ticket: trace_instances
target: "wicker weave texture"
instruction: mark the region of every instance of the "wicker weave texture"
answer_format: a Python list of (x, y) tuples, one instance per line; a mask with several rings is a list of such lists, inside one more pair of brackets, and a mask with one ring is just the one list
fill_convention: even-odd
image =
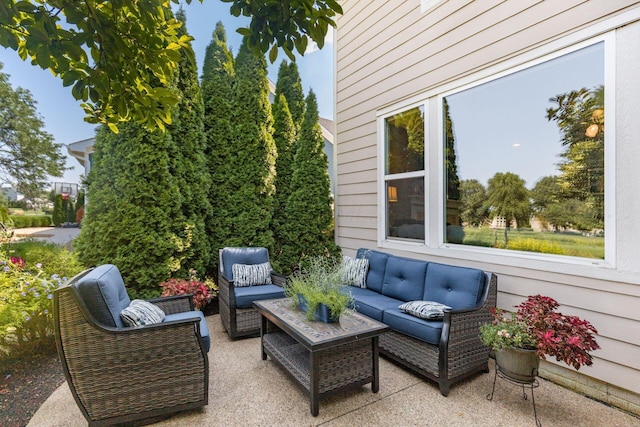
[[(371, 339), (364, 339), (317, 352), (316, 357), (318, 373), (318, 392), (323, 394), (342, 389), (350, 385), (369, 382), (373, 381), (373, 357)], [(310, 352), (284, 332), (264, 334), (263, 341), (267, 353), (290, 373), (306, 390), (310, 392), (311, 382)]]
[(158, 325), (147, 327), (116, 330), (107, 330), (87, 321), (70, 288), (56, 291), (57, 304), (56, 335), (68, 382), (86, 416), (93, 423), (111, 419), (133, 419), (206, 405), (208, 393), (208, 361), (202, 349), (193, 323)]
[[(488, 294), (484, 304), (475, 309), (451, 313), (450, 317), (445, 317), (445, 323), (448, 322), (449, 335), (442, 340), (439, 346), (430, 344), (393, 331), (380, 336), (379, 345), (381, 353), (402, 364), (412, 370), (439, 382), (443, 394), (448, 393), (449, 384), (460, 380), (480, 371), (488, 370), (489, 348), (483, 345), (479, 338), (479, 327), (483, 324), (491, 322), (492, 318), (488, 308), (496, 306), (497, 292), (497, 278), (495, 274), (490, 274)], [(440, 352), (442, 348), (447, 352), (445, 377), (441, 379)], [(446, 324), (443, 330), (447, 330)]]

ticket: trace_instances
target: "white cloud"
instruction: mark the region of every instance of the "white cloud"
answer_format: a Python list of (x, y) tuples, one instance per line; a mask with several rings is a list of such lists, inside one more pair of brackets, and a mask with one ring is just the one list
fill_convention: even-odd
[[(328, 48), (329, 45), (333, 44), (334, 38), (334, 31), (333, 27), (330, 27), (327, 32), (326, 36), (325, 37), (325, 42), (324, 49)], [(319, 50), (318, 46), (315, 42), (311, 42), (307, 47), (305, 54), (310, 54)]]

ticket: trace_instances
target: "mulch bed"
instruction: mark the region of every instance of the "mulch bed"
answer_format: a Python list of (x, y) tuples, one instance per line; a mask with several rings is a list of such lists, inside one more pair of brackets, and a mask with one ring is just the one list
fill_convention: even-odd
[(45, 401), (65, 380), (63, 370), (56, 352), (44, 355), (40, 355), (13, 360), (2, 360), (0, 371), (0, 425), (7, 427), (21, 427), (26, 425), (34, 414)]

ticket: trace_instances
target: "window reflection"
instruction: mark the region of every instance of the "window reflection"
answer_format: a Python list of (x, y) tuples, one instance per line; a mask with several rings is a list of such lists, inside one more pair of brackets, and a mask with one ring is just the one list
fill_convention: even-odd
[(604, 143), (605, 119), (604, 92), (604, 43), (599, 43), (563, 56), (481, 85), (444, 97), (443, 101), (446, 198), (446, 242), (593, 258), (604, 258)]
[(385, 120), (387, 149), (386, 174), (392, 174), (424, 170), (424, 112), (422, 107), (417, 107), (389, 117)]
[(425, 236), (425, 226), (424, 177), (418, 178), (388, 180), (387, 184), (387, 211), (388, 237), (394, 237), (424, 240)]

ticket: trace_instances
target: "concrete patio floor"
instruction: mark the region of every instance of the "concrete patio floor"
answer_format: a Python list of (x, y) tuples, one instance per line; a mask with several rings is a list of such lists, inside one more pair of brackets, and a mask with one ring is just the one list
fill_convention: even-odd
[[(535, 426), (532, 402), (522, 398), (521, 389), (498, 379), (493, 401), (486, 400), (494, 379), (492, 360), (490, 374), (481, 374), (453, 387), (448, 397), (443, 397), (435, 384), (408, 372), (384, 359), (380, 358), (380, 392), (373, 394), (369, 385), (321, 400), (319, 416), (314, 417), (309, 413), (309, 397), (282, 371), (271, 360), (261, 361), (259, 338), (231, 341), (222, 329), (219, 315), (206, 317), (212, 340), (209, 356), (210, 371), (209, 404), (204, 409), (177, 414), (155, 425), (166, 426), (376, 426)], [(544, 380), (540, 380), (540, 387), (535, 389), (535, 399), (539, 419), (543, 426), (640, 426), (640, 418), (631, 415)], [(60, 426), (70, 427), (87, 425), (65, 382), (42, 406), (27, 425), (33, 427)]]

